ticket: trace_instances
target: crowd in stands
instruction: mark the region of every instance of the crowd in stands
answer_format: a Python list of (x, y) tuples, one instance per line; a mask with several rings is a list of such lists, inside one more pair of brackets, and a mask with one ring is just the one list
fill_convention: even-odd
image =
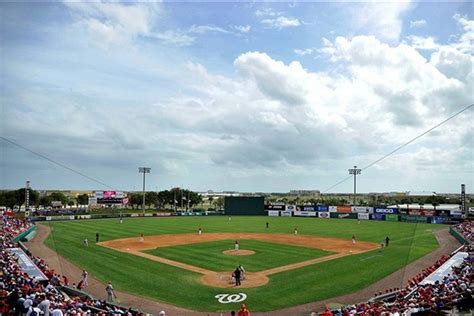
[(69, 285), (69, 281), (66, 276), (62, 276), (49, 267), (43, 259), (34, 256), (26, 250), (25, 252), (49, 280), (43, 282), (31, 277), (22, 271), (17, 258), (9, 249), (18, 247), (18, 244), (13, 242), (13, 238), (20, 233), (28, 229), (31, 224), (21, 219), (2, 217), (2, 230), (0, 236), (0, 315), (23, 315), (30, 316), (49, 315), (53, 316), (72, 315), (145, 315), (142, 313), (134, 310), (121, 307), (88, 296), (82, 297), (71, 297), (61, 290), (61, 286)]
[(474, 221), (465, 221), (453, 227), (466, 239), (472, 243), (465, 246), (460, 250), (469, 254), (460, 265), (452, 267), (452, 272), (441, 280), (433, 283), (420, 284), (421, 282), (450, 258), (449, 256), (443, 256), (436, 261), (433, 265), (425, 269), (414, 277), (408, 282), (408, 286), (402, 289), (389, 289), (384, 293), (380, 292), (375, 294), (374, 299), (364, 303), (355, 304), (332, 310), (328, 308), (319, 315), (326, 316), (375, 315), (391, 316), (408, 315), (438, 315), (456, 308), (457, 311), (471, 312), (474, 308), (474, 303), (472, 291), (472, 281), (474, 274), (473, 264), (474, 258), (474, 236), (473, 232), (474, 226)]
[(463, 235), (463, 237), (471, 243), (474, 243), (474, 221), (465, 221), (463, 222), (453, 226), (453, 228), (461, 234)]

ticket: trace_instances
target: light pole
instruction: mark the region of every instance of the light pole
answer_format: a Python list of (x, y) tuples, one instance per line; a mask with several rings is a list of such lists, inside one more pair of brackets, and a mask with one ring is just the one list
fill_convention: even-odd
[(147, 167), (139, 167), (139, 173), (143, 173), (143, 194), (142, 207), (143, 215), (145, 212), (145, 175), (151, 171), (151, 168)]
[(357, 174), (361, 174), (361, 169), (358, 169), (357, 166), (354, 166), (354, 168), (348, 169), (350, 175), (354, 174), (354, 191), (353, 204), (355, 207), (356, 203), (356, 176)]

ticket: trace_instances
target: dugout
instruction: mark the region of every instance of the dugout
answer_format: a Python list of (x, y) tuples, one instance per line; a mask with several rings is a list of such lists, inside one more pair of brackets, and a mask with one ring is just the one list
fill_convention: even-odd
[(258, 215), (262, 216), (267, 214), (264, 209), (264, 196), (258, 196), (256, 197), (225, 197), (224, 204), (224, 210), (226, 215)]

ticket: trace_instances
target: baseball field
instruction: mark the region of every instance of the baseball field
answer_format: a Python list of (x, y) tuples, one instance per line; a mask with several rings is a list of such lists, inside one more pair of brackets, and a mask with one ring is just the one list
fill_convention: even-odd
[[(112, 281), (116, 289), (197, 311), (226, 311), (237, 308), (240, 303), (222, 304), (218, 299), (220, 294), (233, 294), (244, 293), (246, 297), (245, 303), (252, 307), (252, 311), (269, 311), (343, 295), (360, 290), (394, 272), (420, 257), (436, 249), (438, 245), (432, 231), (441, 227), (436, 225), (375, 221), (306, 218), (264, 217), (202, 217), (143, 218), (125, 219), (121, 225), (118, 219), (104, 220), (91, 220), (47, 223), (53, 230), (45, 242), (49, 247), (78, 266), (85, 269), (94, 277), (103, 282)], [(231, 273), (239, 265), (243, 265), (247, 274), (240, 287), (235, 287), (232, 283)], [(390, 240), (390, 245), (381, 251), (380, 244), (388, 236)], [(240, 244), (240, 251), (233, 250), (236, 239)], [(94, 242), (98, 231), (100, 238), (99, 244)], [(87, 238), (90, 243), (87, 248), (82, 241)], [(351, 239), (354, 234), (357, 239), (354, 245)], [(197, 234), (200, 227), (203, 234)], [(143, 242), (139, 237), (143, 233)], [(298, 234), (293, 233), (296, 227)]]

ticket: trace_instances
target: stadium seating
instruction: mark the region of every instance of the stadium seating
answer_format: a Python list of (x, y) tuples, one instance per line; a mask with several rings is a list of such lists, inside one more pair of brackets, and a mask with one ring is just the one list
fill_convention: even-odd
[(2, 273), (0, 284), (0, 315), (19, 315), (30, 314), (33, 309), (38, 315), (42, 315), (41, 309), (47, 308), (52, 315), (147, 315), (142, 312), (108, 303), (102, 300), (95, 299), (89, 295), (81, 295), (71, 296), (66, 294), (63, 287), (68, 278), (62, 277), (49, 267), (43, 259), (35, 257), (26, 250), (28, 256), (49, 279), (49, 281), (38, 281), (22, 271), (14, 254), (9, 251), (10, 248), (15, 248), (20, 245), (12, 241), (15, 236), (29, 228), (31, 224), (24, 220), (6, 217), (2, 217), (2, 226), (0, 238), (0, 269)]
[(440, 282), (438, 281), (433, 284), (420, 284), (423, 280), (448, 260), (451, 256), (443, 256), (436, 261), (433, 265), (423, 270), (409, 281), (408, 287), (401, 289), (387, 289), (385, 293), (379, 292), (371, 300), (367, 302), (349, 305), (338, 309), (333, 309), (328, 313), (327, 309), (319, 315), (340, 315), (344, 316), (351, 315), (388, 315), (392, 316), (405, 315), (437, 315), (454, 310), (457, 312), (469, 312), (474, 308), (474, 304), (472, 292), (472, 280), (474, 272), (472, 263), (474, 259), (474, 221), (465, 221), (452, 227), (466, 239), (471, 243), (462, 247), (455, 252), (463, 251), (469, 253), (459, 266), (453, 267), (453, 271)]

